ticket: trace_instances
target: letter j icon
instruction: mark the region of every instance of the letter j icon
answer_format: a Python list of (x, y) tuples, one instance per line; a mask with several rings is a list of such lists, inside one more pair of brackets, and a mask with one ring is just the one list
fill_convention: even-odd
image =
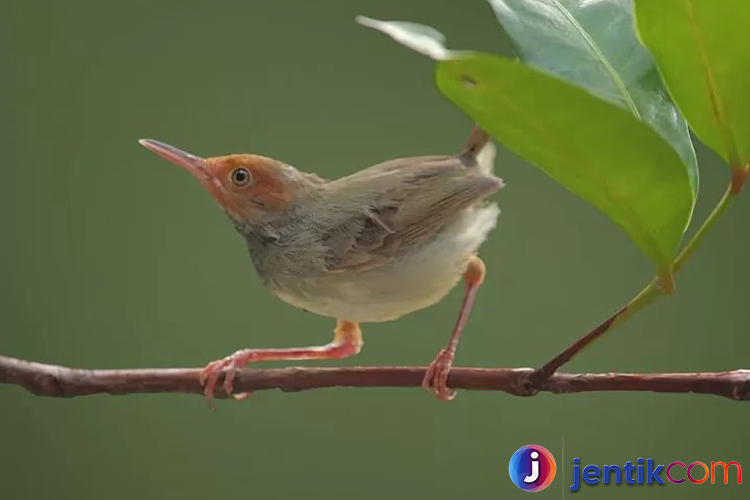
[(528, 445), (518, 449), (511, 458), (509, 465), (509, 474), (514, 484), (520, 489), (524, 491), (533, 492), (540, 491), (546, 488), (553, 480), (556, 472), (556, 463), (551, 453), (544, 447), (536, 445)]
[(539, 460), (538, 462), (539, 454), (537, 451), (533, 451), (530, 453), (531, 463), (531, 475), (526, 476), (523, 480), (526, 483), (533, 483), (539, 479)]

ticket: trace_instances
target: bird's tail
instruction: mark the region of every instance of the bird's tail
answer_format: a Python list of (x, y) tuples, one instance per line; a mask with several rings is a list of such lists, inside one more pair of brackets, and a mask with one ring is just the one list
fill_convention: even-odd
[(495, 146), (491, 141), (490, 136), (483, 130), (479, 126), (475, 126), (466, 142), (465, 142), (461, 156), (474, 161), (481, 172), (492, 175), (496, 150)]

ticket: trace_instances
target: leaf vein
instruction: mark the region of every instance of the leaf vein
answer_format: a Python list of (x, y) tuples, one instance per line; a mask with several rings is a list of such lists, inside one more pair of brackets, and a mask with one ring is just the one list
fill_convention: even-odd
[(726, 148), (732, 168), (739, 168), (742, 166), (731, 129), (729, 126), (726, 115), (726, 108), (717, 84), (713, 67), (708, 56), (703, 35), (696, 21), (693, 0), (685, 0), (686, 13), (691, 33), (693, 37), (701, 58), (706, 77), (706, 83), (709, 93), (709, 99), (711, 106), (712, 115), (720, 132)]
[(624, 82), (596, 43), (588, 34), (569, 11), (557, 0), (551, 0), (552, 3), (572, 25), (578, 33), (585, 41), (602, 65), (604, 66), (605, 70), (624, 99), (627, 107), (638, 120), (642, 120), (640, 113)]

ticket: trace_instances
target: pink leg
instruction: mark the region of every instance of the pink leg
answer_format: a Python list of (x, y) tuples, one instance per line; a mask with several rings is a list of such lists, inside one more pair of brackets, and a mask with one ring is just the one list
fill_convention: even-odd
[[(357, 323), (342, 320), (338, 320), (333, 341), (323, 346), (317, 346), (298, 348), (268, 349), (246, 349), (237, 351), (231, 355), (208, 364), (202, 371), (200, 377), (205, 387), (204, 393), (211, 408), (214, 392), (221, 373), (225, 374), (223, 387), (227, 395), (233, 395), (233, 382), (237, 370), (251, 362), (275, 360), (339, 359), (357, 354), (360, 350), (363, 343), (361, 331)], [(233, 396), (238, 400), (246, 398), (251, 393), (241, 393)]]
[(422, 381), (422, 388), (433, 391), (438, 398), (445, 401), (451, 401), (455, 396), (455, 392), (447, 387), (447, 380), (455, 356), (456, 350), (474, 303), (477, 291), (483, 282), (486, 272), (485, 265), (479, 257), (475, 256), (468, 263), (464, 276), (466, 287), (461, 309), (455, 326), (451, 335), (450, 340), (446, 347), (440, 350), (436, 357), (429, 366)]

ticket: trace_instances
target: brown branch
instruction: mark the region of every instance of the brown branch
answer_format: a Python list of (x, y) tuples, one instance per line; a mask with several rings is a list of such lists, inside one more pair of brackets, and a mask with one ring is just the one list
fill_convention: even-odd
[[(70, 397), (105, 393), (115, 395), (139, 393), (179, 393), (202, 394), (203, 390), (198, 378), (199, 369), (148, 369), (102, 370), (78, 369), (27, 361), (0, 356), (0, 382), (18, 385), (37, 395), (59, 397)], [(631, 391), (714, 394), (737, 400), (750, 400), (750, 369), (714, 373), (638, 374), (555, 374), (542, 383), (540, 390), (557, 394), (598, 391)], [(294, 368), (279, 369), (252, 369), (240, 371), (234, 382), (236, 392), (247, 392), (272, 389), (295, 391), (333, 387), (419, 387), (426, 367)], [(459, 389), (500, 391), (519, 396), (528, 396), (536, 394), (530, 381), (533, 370), (528, 368), (504, 369), (470, 368), (453, 368), (449, 378), (449, 386)], [(226, 397), (220, 391), (216, 397)]]

